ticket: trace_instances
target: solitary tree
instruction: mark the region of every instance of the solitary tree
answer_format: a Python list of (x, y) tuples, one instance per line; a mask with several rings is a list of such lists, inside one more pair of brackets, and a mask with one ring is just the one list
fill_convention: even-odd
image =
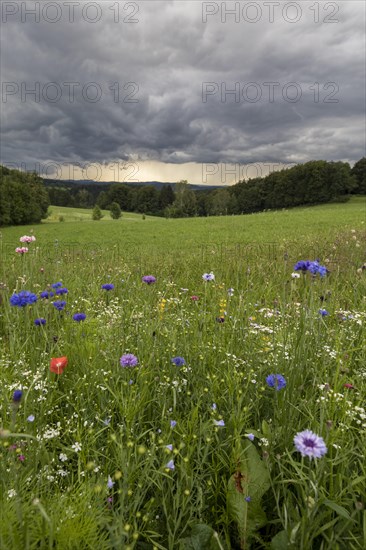
[(109, 208), (112, 219), (118, 219), (122, 216), (122, 212), (120, 207), (118, 203), (116, 202), (112, 202)]
[(99, 206), (97, 205), (94, 206), (92, 213), (92, 219), (96, 221), (100, 220), (103, 216), (102, 212)]

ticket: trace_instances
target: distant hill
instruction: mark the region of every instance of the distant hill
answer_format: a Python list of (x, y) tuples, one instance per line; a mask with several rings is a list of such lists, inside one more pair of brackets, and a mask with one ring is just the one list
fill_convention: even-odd
[[(124, 182), (108, 181), (104, 182), (92, 180), (64, 180), (44, 179), (45, 186), (67, 186), (71, 185), (80, 186), (90, 185), (107, 186), (118, 183), (124, 184), (130, 187), (152, 186), (158, 190), (159, 190), (166, 186), (170, 185), (174, 191), (177, 182), (144, 181), (146, 182)], [(212, 190), (220, 188), (225, 186), (219, 186), (196, 184), (188, 184), (189, 188), (194, 191), (203, 190)]]

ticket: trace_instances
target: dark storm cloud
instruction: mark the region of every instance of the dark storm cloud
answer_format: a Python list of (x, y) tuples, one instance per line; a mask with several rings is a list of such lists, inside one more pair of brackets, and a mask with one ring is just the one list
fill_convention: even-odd
[[(273, 22), (269, 21), (269, 8), (260, 2), (226, 2), (228, 9), (240, 4), (238, 15), (224, 15), (221, 2), (120, 2), (119, 22), (115, 22), (114, 2), (99, 2), (101, 16), (99, 22), (91, 23), (94, 13), (92, 3), (86, 17), (80, 12), (85, 3), (75, 2), (74, 22), (70, 22), (70, 13), (64, 2), (58, 2), (62, 17), (55, 23), (50, 22), (55, 16), (54, 1), (37, 22), (21, 10), (21, 2), (4, 2), (2, 30), (2, 131), (1, 150), (3, 163), (70, 162), (107, 162), (119, 159), (147, 159), (173, 163), (190, 162), (301, 162), (314, 158), (355, 161), (364, 155), (364, 29), (365, 7), (364, 2), (283, 2), (275, 8)], [(254, 19), (256, 6), (263, 10), (257, 22), (249, 22), (243, 18)], [(9, 14), (15, 5), (19, 8), (17, 15)], [(203, 23), (203, 13), (212, 13)], [(37, 100), (30, 92), (36, 88)], [(26, 2), (29, 9), (35, 2)], [(300, 19), (292, 22), (301, 11)]]

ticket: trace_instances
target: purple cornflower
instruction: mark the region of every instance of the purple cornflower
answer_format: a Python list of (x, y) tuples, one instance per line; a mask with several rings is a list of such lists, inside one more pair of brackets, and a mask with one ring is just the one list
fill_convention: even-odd
[(135, 355), (131, 354), (124, 354), (120, 359), (120, 365), (123, 367), (134, 367), (138, 365), (138, 359)]
[(60, 288), (56, 290), (56, 295), (61, 295), (68, 294), (68, 289), (64, 287), (65, 288)]
[(57, 289), (62, 287), (62, 282), (59, 282), (55, 283), (51, 285), (53, 287), (51, 288)]
[(322, 317), (329, 315), (329, 312), (325, 309), (321, 309), (320, 308), (319, 313)]
[(186, 365), (185, 360), (183, 357), (178, 356), (173, 358), (172, 357), (171, 361), (173, 364), (179, 367), (180, 366)]
[(150, 275), (147, 275), (142, 277), (142, 282), (143, 282), (149, 285), (154, 283), (156, 282), (156, 278), (154, 276)]
[(51, 292), (47, 291), (44, 291), (40, 293), (40, 297), (44, 299), (52, 298), (55, 294), (54, 292), (50, 291)]
[(171, 428), (174, 429), (175, 425), (176, 427), (177, 421), (173, 420), (172, 420), (171, 419), (170, 424)]
[(327, 448), (323, 439), (319, 436), (309, 430), (305, 430), (305, 431), (297, 433), (294, 439), (294, 443), (296, 448), (301, 454), (304, 457), (308, 456), (310, 459), (315, 458), (319, 458), (327, 453)]
[(113, 482), (110, 476), (108, 476), (107, 487), (110, 489), (112, 489), (115, 483), (116, 482)]
[(77, 322), (80, 322), (85, 320), (86, 318), (86, 314), (82, 313), (77, 313), (73, 315), (73, 320)]
[(22, 291), (17, 294), (15, 293), (11, 296), (10, 300), (10, 304), (13, 306), (22, 307), (26, 307), (24, 306), (29, 305), (37, 301), (37, 296), (29, 291)]
[(37, 318), (36, 320), (35, 318), (34, 324), (37, 326), (45, 325), (46, 323), (46, 319), (42, 318)]
[(246, 496), (248, 497), (245, 497), (245, 501), (249, 503), (251, 501), (251, 497), (250, 496)]
[(165, 449), (166, 447), (169, 451), (173, 451), (173, 446), (172, 444), (169, 444), (165, 445)]
[(23, 394), (22, 390), (15, 390), (13, 394), (13, 395), (12, 399), (13, 403), (20, 403)]
[(213, 281), (215, 280), (215, 276), (212, 271), (211, 273), (204, 273), (202, 276), (203, 280), (206, 281)]
[(253, 441), (255, 438), (254, 434), (250, 433), (245, 436), (251, 441)]
[(106, 283), (108, 284), (103, 284), (101, 288), (104, 290), (109, 291), (114, 289), (114, 284)]
[(286, 387), (286, 381), (284, 377), (280, 374), (271, 374), (265, 378), (268, 386), (272, 388), (274, 388), (278, 391)]
[(54, 303), (53, 301), (53, 306), (59, 311), (65, 310), (64, 309), (66, 305), (66, 301), (55, 301)]
[(175, 469), (174, 460), (170, 460), (166, 465), (165, 467), (170, 470), (174, 470)]

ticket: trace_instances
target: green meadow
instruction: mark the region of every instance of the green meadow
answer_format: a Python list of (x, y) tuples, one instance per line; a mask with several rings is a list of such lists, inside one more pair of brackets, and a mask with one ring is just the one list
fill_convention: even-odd
[[(366, 205), (364, 197), (355, 197), (348, 202), (238, 216), (179, 219), (165, 219), (124, 212), (120, 220), (112, 220), (106, 210), (100, 222), (91, 220), (91, 211), (51, 206), (49, 218), (39, 225), (1, 229), (0, 404), (0, 549), (228, 550), (232, 549), (309, 550), (363, 550), (366, 546), (366, 473), (364, 451), (366, 447), (365, 258)], [(326, 274), (293, 269), (298, 260), (316, 261), (327, 269)], [(24, 255), (14, 252), (24, 234), (36, 236)], [(28, 290), (33, 302), (21, 306), (15, 297)], [(293, 439), (307, 429), (309, 433), (302, 447)], [(157, 279), (149, 285), (142, 279), (151, 274)], [(135, 357), (134, 365), (126, 366), (126, 355)]]

